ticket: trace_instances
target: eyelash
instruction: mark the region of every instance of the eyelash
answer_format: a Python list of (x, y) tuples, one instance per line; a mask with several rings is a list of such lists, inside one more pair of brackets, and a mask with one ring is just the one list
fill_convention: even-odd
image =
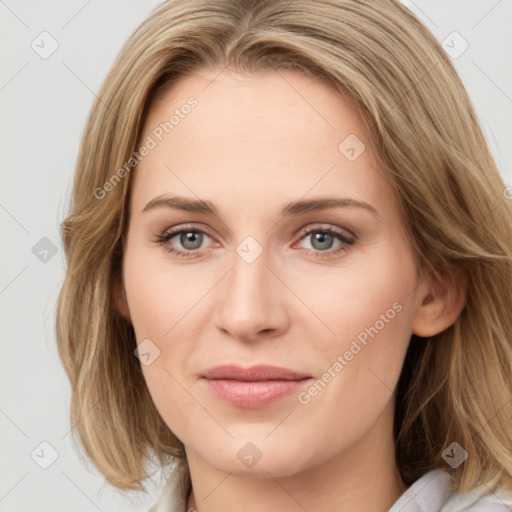
[[(309, 228), (302, 233), (301, 240), (313, 233), (326, 233), (339, 239), (342, 243), (338, 248), (322, 251), (311, 249), (304, 250), (306, 254), (322, 258), (327, 258), (332, 257), (340, 253), (347, 251), (349, 247), (355, 243), (357, 237), (351, 238), (335, 228), (330, 227), (328, 228)], [(194, 226), (183, 226), (178, 229), (166, 232), (157, 236), (156, 243), (164, 246), (169, 240), (182, 233), (191, 232), (204, 234), (210, 236), (207, 232)], [(190, 258), (199, 257), (201, 254), (201, 250), (193, 250), (183, 251), (168, 245), (164, 250), (179, 257)], [(323, 256), (324, 253), (329, 256)]]

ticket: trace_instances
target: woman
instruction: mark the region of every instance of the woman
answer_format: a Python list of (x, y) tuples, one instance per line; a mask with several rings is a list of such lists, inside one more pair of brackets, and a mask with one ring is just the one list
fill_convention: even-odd
[(111, 485), (124, 489), (145, 489), (149, 460), (161, 467), (178, 462), (152, 511), (281, 510), (464, 510), (508, 510), (512, 503), (512, 207), (464, 87), (436, 39), (405, 7), (393, 0), (366, 2), (354, 0), (289, 1), (171, 0), (158, 7), (129, 38), (103, 85), (86, 125), (78, 160), (70, 212), (61, 227), (69, 270), (59, 298), (57, 317), (58, 348), (72, 385), (71, 418), (77, 440)]

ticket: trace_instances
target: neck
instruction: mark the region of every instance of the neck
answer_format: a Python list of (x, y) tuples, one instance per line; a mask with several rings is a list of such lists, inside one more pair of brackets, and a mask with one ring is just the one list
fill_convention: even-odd
[(387, 512), (407, 488), (400, 476), (395, 461), (395, 446), (392, 431), (390, 417), (392, 410), (386, 410), (373, 427), (361, 438), (347, 449), (320, 464), (284, 477), (275, 477), (268, 473), (268, 477), (255, 478), (222, 472), (210, 465), (194, 451), (186, 450), (193, 490), (188, 499), (187, 512), (191, 509), (200, 512), (232, 512), (242, 510), (246, 512), (255, 512), (264, 509), (295, 511), (317, 511), (322, 510)]

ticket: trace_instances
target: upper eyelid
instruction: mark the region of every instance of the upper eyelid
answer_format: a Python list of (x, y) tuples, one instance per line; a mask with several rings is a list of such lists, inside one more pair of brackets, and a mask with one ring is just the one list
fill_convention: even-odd
[(330, 231), (328, 230), (336, 231), (340, 230), (349, 237), (354, 239), (358, 238), (357, 235), (347, 228), (335, 226), (331, 224), (325, 224), (315, 227), (311, 227), (309, 226), (305, 228), (301, 228), (300, 232), (304, 234), (308, 233), (312, 231)]
[(184, 231), (198, 231), (206, 234), (212, 238), (213, 238), (208, 229), (194, 225), (185, 225), (183, 226), (179, 226), (166, 229), (162, 234), (164, 236), (167, 234), (171, 234), (174, 236)]

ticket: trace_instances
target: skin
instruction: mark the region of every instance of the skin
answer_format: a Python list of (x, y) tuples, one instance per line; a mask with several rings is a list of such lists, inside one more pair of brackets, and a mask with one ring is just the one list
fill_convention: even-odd
[[(412, 251), (402, 231), (396, 198), (376, 168), (373, 151), (363, 121), (340, 94), (325, 84), (287, 70), (247, 74), (205, 69), (182, 80), (151, 107), (141, 140), (193, 95), (199, 103), (140, 163), (133, 174), (129, 224), (124, 256), (123, 283), (116, 290), (118, 309), (133, 324), (138, 344), (149, 337), (161, 353), (149, 366), (141, 366), (152, 398), (164, 421), (185, 445), (194, 490), (187, 504), (202, 512), (251, 510), (333, 510), (387, 511), (406, 489), (396, 467), (392, 432), (395, 390), (411, 335), (431, 336), (445, 330), (455, 321), (465, 302), (462, 287), (435, 280), (419, 279)], [(263, 363), (286, 367), (319, 378), (350, 348), (352, 341), (398, 301), (402, 308), (307, 405), (299, 402), (296, 393), (263, 408), (245, 409), (227, 403), (210, 394), (198, 374), (207, 369), (227, 362), (246, 366)], [(333, 208), (285, 218), (279, 213), (287, 202), (324, 197), (351, 197), (374, 205), (378, 215), (357, 207)], [(145, 204), (158, 195), (173, 195), (212, 201), (220, 211), (221, 218), (162, 207), (142, 213)], [(155, 238), (187, 223), (205, 231), (199, 250), (180, 242), (179, 234), (162, 246)], [(336, 228), (358, 239), (350, 246), (336, 238), (320, 244), (303, 230), (307, 228)], [(263, 252), (250, 264), (236, 253), (237, 246), (249, 235), (258, 242)], [(367, 148), (352, 162), (337, 147), (351, 133), (364, 143)], [(263, 456), (250, 468), (242, 463), (236, 453), (250, 441)], [(167, 251), (172, 246), (193, 255), (181, 258)]]

